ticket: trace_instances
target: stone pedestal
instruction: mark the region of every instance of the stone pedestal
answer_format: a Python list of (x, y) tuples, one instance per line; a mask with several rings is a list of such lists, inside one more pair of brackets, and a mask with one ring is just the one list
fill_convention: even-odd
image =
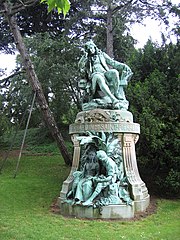
[[(125, 110), (108, 110), (97, 109), (89, 111), (85, 111), (78, 113), (74, 124), (70, 124), (69, 132), (71, 135), (74, 146), (73, 162), (70, 174), (63, 184), (59, 199), (59, 202), (62, 215), (72, 216), (82, 218), (133, 218), (135, 212), (141, 211), (145, 211), (149, 204), (149, 200), (150, 198), (145, 184), (140, 177), (137, 165), (135, 147), (135, 145), (138, 140), (140, 132), (140, 125), (133, 122), (133, 115), (129, 112)], [(76, 205), (71, 204), (73, 203), (68, 203), (67, 198), (67, 193), (71, 190), (74, 177), (73, 178), (73, 173), (79, 169), (81, 154), (80, 136), (87, 134), (87, 132), (102, 133), (109, 136), (111, 134), (114, 138), (119, 140), (119, 147), (122, 153), (122, 168), (127, 179), (129, 192), (130, 196), (133, 201), (131, 206), (124, 203), (120, 204), (104, 206), (100, 208), (95, 209), (91, 207)]]
[(130, 219), (134, 217), (134, 204), (131, 206), (127, 206), (126, 204), (118, 205), (112, 205), (104, 206), (100, 208), (86, 207), (85, 206), (73, 205), (63, 202), (60, 201), (61, 214), (65, 216), (70, 216), (78, 218), (98, 219)]

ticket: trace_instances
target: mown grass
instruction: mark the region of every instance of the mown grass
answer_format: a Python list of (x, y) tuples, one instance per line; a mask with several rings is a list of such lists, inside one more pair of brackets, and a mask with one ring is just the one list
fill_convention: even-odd
[(122, 239), (137, 240), (143, 239), (150, 240), (176, 240), (180, 239), (180, 201), (162, 199), (158, 201), (158, 209), (157, 213), (137, 221), (113, 221), (89, 220), (83, 220), (70, 218), (66, 218), (57, 214), (53, 214), (50, 210), (50, 206), (54, 200), (58, 197), (62, 184), (68, 175), (70, 168), (65, 165), (62, 159), (58, 154), (48, 156), (23, 156), (21, 160), (18, 175), (14, 180), (13, 176), (17, 158), (9, 158), (0, 177), (0, 239), (5, 240), (27, 240), (31, 239), (40, 240), (74, 239), (81, 240), (96, 240), (100, 239), (107, 240), (111, 239), (116, 240)]

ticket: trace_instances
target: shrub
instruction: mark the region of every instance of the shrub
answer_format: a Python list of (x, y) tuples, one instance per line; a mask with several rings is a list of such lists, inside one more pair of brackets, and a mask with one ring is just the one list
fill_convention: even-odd
[(165, 180), (159, 177), (157, 178), (156, 183), (158, 186), (161, 192), (165, 194), (166, 196), (177, 197), (180, 195), (180, 172), (175, 170), (171, 169), (165, 179)]

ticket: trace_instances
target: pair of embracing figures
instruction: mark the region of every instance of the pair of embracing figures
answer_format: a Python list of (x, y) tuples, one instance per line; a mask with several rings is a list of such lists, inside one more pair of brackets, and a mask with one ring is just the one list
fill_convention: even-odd
[(122, 177), (116, 163), (109, 157), (107, 155), (105, 151), (101, 150), (96, 152), (94, 151), (90, 151), (87, 156), (82, 171), (77, 171), (73, 173), (74, 179), (71, 191), (68, 193), (67, 197), (73, 197), (73, 204), (81, 204), (84, 206), (92, 206), (90, 205), (96, 206), (112, 204), (118, 204), (122, 203), (122, 199), (127, 204), (131, 204), (131, 200), (128, 193), (124, 187), (120, 184)]

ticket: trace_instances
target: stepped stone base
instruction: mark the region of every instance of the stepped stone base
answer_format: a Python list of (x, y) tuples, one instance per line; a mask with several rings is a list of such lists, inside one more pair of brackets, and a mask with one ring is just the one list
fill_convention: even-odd
[(60, 201), (60, 206), (61, 214), (65, 216), (69, 216), (78, 218), (97, 219), (129, 219), (134, 217), (134, 203), (132, 206), (128, 206), (124, 204), (118, 205), (113, 205), (103, 206), (103, 207), (99, 209), (100, 208), (86, 207), (78, 205), (71, 205), (67, 203), (61, 203)]
[(144, 199), (136, 201), (134, 201), (134, 204), (135, 212), (142, 212), (146, 210), (150, 203), (150, 195), (148, 194)]

